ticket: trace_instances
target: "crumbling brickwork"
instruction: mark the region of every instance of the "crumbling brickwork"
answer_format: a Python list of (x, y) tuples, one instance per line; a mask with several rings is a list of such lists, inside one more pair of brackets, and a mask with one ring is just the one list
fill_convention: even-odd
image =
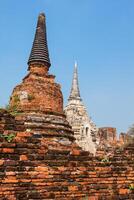
[(125, 200), (134, 200), (134, 145), (133, 143), (123, 149), (116, 149), (113, 154), (106, 157), (102, 156), (95, 157), (87, 152), (82, 150), (75, 142), (74, 134), (63, 112), (63, 102), (62, 93), (58, 84), (54, 83), (54, 76), (48, 74), (48, 70), (50, 66), (50, 60), (49, 60), (46, 40), (42, 38), (46, 33), (44, 21), (45, 17), (43, 13), (39, 17), (34, 43), (28, 64), (29, 64), (29, 74), (24, 78), (22, 83), (15, 88), (11, 96), (8, 112), (2, 109), (0, 111), (0, 200), (46, 200), (50, 199), (63, 200), (118, 200), (122, 199)]
[(110, 127), (102, 127), (104, 128), (99, 128), (98, 132), (98, 136), (100, 139), (99, 138), (100, 142), (106, 142), (106, 140), (108, 144), (108, 142), (112, 144), (112, 143), (116, 143), (117, 141), (117, 133), (116, 128)]
[[(20, 131), (14, 132), (11, 127), (6, 126), (12, 117), (10, 116), (7, 121), (2, 121), (5, 116), (3, 111), (0, 116), (0, 125), (8, 128), (0, 132), (4, 134), (17, 133), (11, 142), (6, 141), (5, 138), (0, 138), (0, 200), (10, 200), (37, 199), (56, 199), (58, 200), (67, 199), (71, 200), (76, 199), (82, 200), (87, 199), (91, 200), (108, 199), (112, 200), (125, 199), (134, 199), (133, 189), (134, 179), (134, 145), (132, 144), (122, 150), (117, 149), (114, 153), (114, 156), (104, 157), (95, 157), (88, 153), (81, 150), (71, 137), (67, 137), (65, 132), (60, 136), (56, 130), (47, 129), (50, 131), (36, 132), (35, 129), (30, 131)], [(22, 125), (21, 124), (21, 130), (27, 128)]]
[(10, 100), (10, 104), (11, 108), (19, 111), (19, 112), (23, 111), (27, 112), (38, 111), (51, 111), (60, 113), (63, 112), (63, 99), (59, 84), (54, 83), (54, 80), (55, 76), (51, 75), (49, 75), (46, 71), (45, 66), (41, 65), (37, 63), (35, 68), (36, 70), (33, 70), (33, 68), (30, 68), (30, 73), (24, 78), (22, 83), (15, 88), (12, 95)]

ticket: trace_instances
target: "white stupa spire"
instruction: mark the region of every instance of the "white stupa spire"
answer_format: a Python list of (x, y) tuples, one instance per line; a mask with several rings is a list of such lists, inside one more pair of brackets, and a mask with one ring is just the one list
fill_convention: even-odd
[(69, 100), (73, 99), (77, 99), (75, 100), (80, 99), (81, 99), (80, 94), (79, 86), (78, 79), (78, 70), (77, 69), (78, 65), (76, 61), (75, 60), (74, 71), (72, 83), (71, 92), (69, 98)]

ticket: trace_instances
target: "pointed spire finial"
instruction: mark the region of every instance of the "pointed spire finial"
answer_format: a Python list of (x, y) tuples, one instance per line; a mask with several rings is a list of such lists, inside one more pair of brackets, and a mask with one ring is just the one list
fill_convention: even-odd
[(81, 100), (79, 88), (78, 77), (77, 65), (78, 67), (76, 60), (75, 62), (74, 69), (74, 73), (73, 78), (71, 92), (69, 98), (69, 100), (73, 99), (77, 100)]
[(38, 20), (36, 30), (35, 36), (31, 52), (28, 62), (28, 64), (30, 64), (36, 62), (40, 62), (46, 64), (49, 68), (51, 64), (50, 62), (48, 48), (47, 41), (46, 26), (46, 22), (45, 15), (44, 13), (40, 13), (38, 17)]
[(77, 68), (78, 64), (77, 65), (77, 61), (75, 61), (75, 68)]

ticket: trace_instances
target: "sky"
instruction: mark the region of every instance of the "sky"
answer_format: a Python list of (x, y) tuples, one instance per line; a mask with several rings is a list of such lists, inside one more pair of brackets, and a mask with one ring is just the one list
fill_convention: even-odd
[(134, 81), (134, 1), (132, 0), (49, 0), (25, 0), (21, 1), (15, 0), (1, 0), (0, 3), (0, 106), (6, 106), (14, 87), (21, 82), (22, 78), (27, 74), (27, 63), (31, 48), (35, 32), (38, 14), (45, 11), (47, 23), (48, 46), (52, 65), (49, 73), (56, 75), (56, 82), (61, 84), (64, 97), (64, 105), (66, 105), (70, 90), (72, 79), (75, 59), (78, 63), (79, 81), (81, 96), (90, 116), (98, 127), (110, 126), (111, 127), (116, 127), (118, 132), (126, 132), (129, 127), (134, 123), (134, 93), (133, 91)]

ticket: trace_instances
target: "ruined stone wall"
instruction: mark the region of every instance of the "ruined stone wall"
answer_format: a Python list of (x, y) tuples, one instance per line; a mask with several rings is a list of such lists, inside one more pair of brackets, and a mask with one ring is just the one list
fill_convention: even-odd
[(130, 142), (131, 142), (131, 136), (129, 134), (125, 133), (120, 133), (119, 137), (119, 141), (120, 145), (124, 145)]
[[(40, 134), (35, 131), (26, 131), (24, 125), (20, 126), (20, 130), (14, 132), (14, 127), (21, 123), (16, 120), (15, 124), (12, 117), (3, 111), (0, 115), (0, 127), (5, 127), (1, 130), (1, 134), (7, 135), (15, 132), (15, 136), (9, 143), (5, 137), (0, 137), (0, 200), (17, 200), (50, 199), (65, 200), (63, 199), (76, 200), (110, 200), (127, 199), (134, 200), (134, 143), (123, 149), (118, 149), (114, 152), (114, 156), (104, 157), (94, 157), (87, 152), (81, 150), (81, 148), (69, 138), (64, 135), (58, 135), (54, 130), (50, 133), (45, 131)], [(22, 132), (22, 126), (24, 130)]]
[[(63, 200), (107, 200), (134, 199), (134, 145), (133, 143), (124, 149), (116, 150), (112, 155), (95, 157), (87, 152), (82, 150), (75, 142), (74, 134), (63, 112), (63, 99), (59, 84), (54, 83), (54, 76), (48, 74), (48, 70), (51, 64), (49, 59), (46, 36), (45, 16), (43, 13), (39, 15), (34, 43), (28, 63), (29, 74), (24, 78), (22, 83), (15, 88), (11, 96), (8, 112), (4, 110), (0, 110), (0, 200), (46, 200), (50, 199)], [(82, 118), (83, 114), (80, 110), (78, 108), (78, 121)], [(88, 117), (85, 112), (85, 119)], [(88, 121), (90, 126), (92, 124)]]
[(112, 143), (113, 141), (113, 143), (116, 142), (117, 142), (117, 133), (116, 128), (110, 127), (101, 127), (103, 128), (99, 128), (98, 133), (100, 140), (104, 141), (108, 141)]
[(103, 127), (98, 129), (98, 137), (99, 143), (97, 151), (97, 155), (98, 154), (102, 153), (103, 154), (107, 151), (108, 154), (111, 150), (111, 154), (112, 152), (116, 147), (120, 147), (125, 146), (130, 143), (131, 143), (132, 137), (130, 136), (126, 133), (120, 133), (118, 137), (118, 135), (116, 129), (117, 128), (109, 127)]

